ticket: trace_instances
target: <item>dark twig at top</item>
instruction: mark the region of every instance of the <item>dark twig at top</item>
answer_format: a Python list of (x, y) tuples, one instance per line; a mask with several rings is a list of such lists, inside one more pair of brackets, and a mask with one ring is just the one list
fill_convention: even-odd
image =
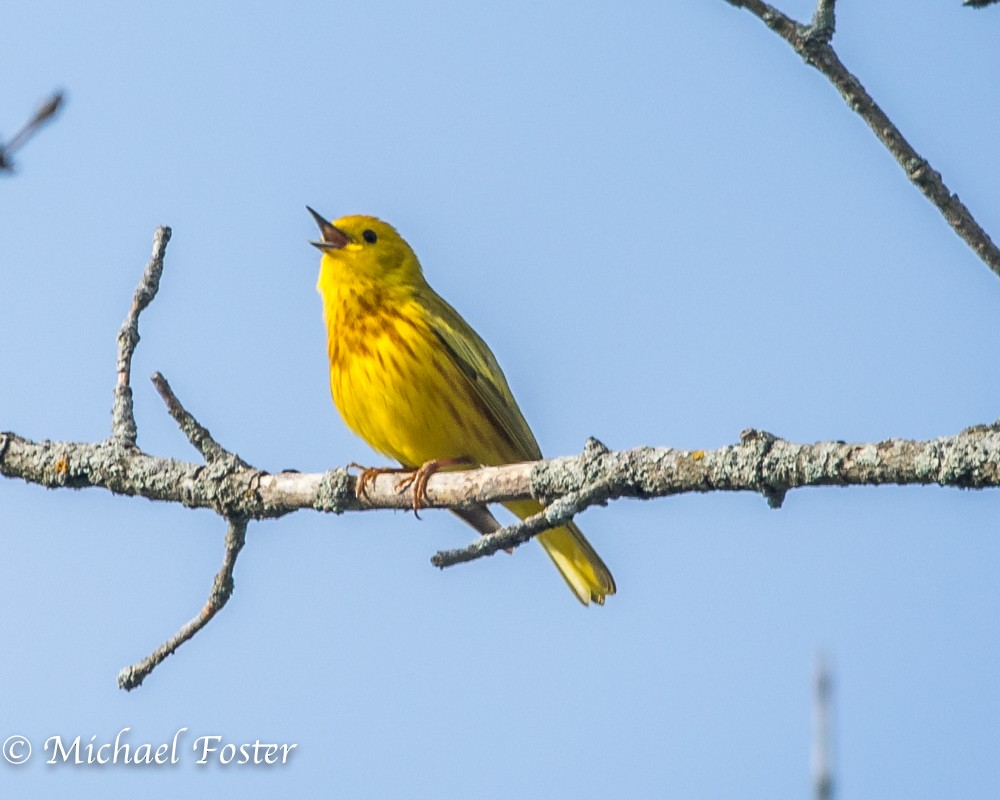
[(12, 155), (30, 139), (44, 124), (53, 119), (63, 103), (64, 97), (63, 92), (57, 91), (52, 94), (36, 111), (32, 117), (5, 143), (0, 143), (0, 171), (13, 171), (13, 164)]
[(787, 42), (808, 64), (816, 68), (835, 86), (849, 106), (861, 116), (903, 169), (907, 176), (938, 209), (953, 229), (994, 273), (1000, 276), (1000, 251), (959, 198), (948, 189), (941, 176), (909, 143), (900, 131), (864, 88), (860, 82), (842, 63), (830, 43), (834, 30), (834, 0), (819, 0), (811, 25), (803, 25), (762, 0), (725, 0), (734, 6), (747, 9)]

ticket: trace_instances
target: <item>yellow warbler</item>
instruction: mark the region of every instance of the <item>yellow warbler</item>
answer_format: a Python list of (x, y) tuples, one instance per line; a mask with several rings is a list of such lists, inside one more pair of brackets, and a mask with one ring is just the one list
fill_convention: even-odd
[[(493, 465), (541, 459), (541, 452), (516, 403), (493, 353), (464, 319), (427, 284), (415, 253), (391, 225), (371, 216), (346, 216), (332, 223), (309, 208), (321, 231), (322, 241), (312, 243), (323, 252), (317, 288), (322, 297), (328, 342), (332, 397), (346, 424), (373, 448), (409, 469), (467, 463)], [(616, 590), (611, 573), (574, 523), (549, 530), (536, 537), (580, 601), (601, 603)], [(491, 533), (501, 527), (486, 506), (454, 512), (482, 533)], [(505, 506), (522, 519), (543, 510), (536, 500), (509, 502)], [(421, 480), (413, 485), (419, 499)]]

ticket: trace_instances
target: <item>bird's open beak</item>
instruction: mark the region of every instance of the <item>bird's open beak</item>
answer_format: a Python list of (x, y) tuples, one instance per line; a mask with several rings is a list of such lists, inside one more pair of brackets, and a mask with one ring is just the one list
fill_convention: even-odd
[(322, 241), (315, 241), (309, 242), (314, 246), (323, 251), (343, 248), (349, 241), (348, 235), (336, 227), (313, 209), (307, 206), (307, 209), (317, 223), (321, 231)]

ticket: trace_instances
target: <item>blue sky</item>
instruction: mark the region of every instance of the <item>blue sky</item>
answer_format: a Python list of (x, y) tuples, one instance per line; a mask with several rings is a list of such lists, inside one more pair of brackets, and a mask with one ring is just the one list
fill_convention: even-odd
[[(829, 85), (750, 15), (721, 1), (680, 4), (402, 4), (7, 4), (0, 39), (0, 131), (9, 135), (52, 88), (68, 91), (65, 113), (23, 150), (0, 195), (0, 427), (29, 437), (94, 441), (109, 433), (116, 336), (158, 223), (174, 227), (160, 295), (143, 317), (134, 374), (140, 446), (154, 454), (196, 459), (145, 377), (158, 369), (218, 440), (261, 469), (315, 471), (376, 457), (343, 426), (329, 399), (309, 204), (326, 214), (375, 213), (396, 225), (418, 252), (430, 281), (490, 342), (546, 454), (576, 454), (591, 434), (615, 449), (650, 444), (713, 449), (755, 426), (797, 441), (935, 437), (998, 418), (1000, 381), (988, 357), (1000, 347), (1000, 282), (951, 231)], [(317, 794), (348, 797), (673, 796), (807, 797), (813, 654), (828, 651), (835, 669), (835, 766), (842, 796), (995, 797), (1000, 787), (1000, 601), (996, 495), (927, 488), (795, 491), (778, 512), (753, 495), (690, 496), (590, 510), (578, 521), (615, 573), (620, 593), (600, 609), (578, 607), (538, 546), (439, 573), (427, 561), (434, 551), (469, 541), (470, 531), (446, 513), (292, 517), (251, 526), (231, 605), (132, 694), (116, 689), (116, 670), (144, 656), (201, 607), (222, 554), (223, 523), (211, 514), (91, 492), (52, 491), (0, 480), (1, 736), (26, 735), (37, 751), (26, 766), (0, 765), (3, 796), (60, 797)], [(841, 57), (997, 239), (1000, 102), (987, 89), (1000, 68), (996, 10), (965, 10), (955, 3), (840, 5), (835, 43)], [(172, 766), (46, 766), (41, 745), (52, 735), (109, 741), (126, 726), (134, 744), (219, 734), (227, 742), (297, 742), (287, 766)], [(801, 0), (781, 7), (802, 20), (813, 8)]]

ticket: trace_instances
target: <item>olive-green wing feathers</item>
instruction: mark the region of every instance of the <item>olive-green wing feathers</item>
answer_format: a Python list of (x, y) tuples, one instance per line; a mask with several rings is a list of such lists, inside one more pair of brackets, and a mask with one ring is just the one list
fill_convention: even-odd
[(502, 453), (502, 461), (511, 462), (541, 459), (541, 451), (513, 396), (501, 369), (489, 347), (448, 303), (435, 294), (424, 299), (428, 322), (432, 331), (466, 380), (470, 393), (479, 400), (491, 421), (508, 444), (509, 453)]

